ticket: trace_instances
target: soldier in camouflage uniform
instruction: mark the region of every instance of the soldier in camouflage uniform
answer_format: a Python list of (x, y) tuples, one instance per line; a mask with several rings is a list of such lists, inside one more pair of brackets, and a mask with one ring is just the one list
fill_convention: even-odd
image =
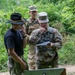
[[(57, 29), (53, 28), (48, 26), (48, 22), (49, 22), (47, 13), (46, 12), (42, 12), (38, 14), (38, 19), (40, 26), (41, 27), (37, 29), (32, 32), (29, 38), (29, 42), (34, 45), (35, 45), (35, 49), (36, 51), (35, 55), (36, 61), (36, 69), (42, 69), (52, 67), (52, 68), (57, 67), (58, 67), (58, 52), (57, 54), (58, 48), (59, 50), (62, 46), (62, 37), (60, 33), (59, 33)], [(45, 45), (39, 45), (38, 47), (38, 44), (44, 43), (45, 44), (46, 42), (50, 42), (49, 43)]]
[[(26, 30), (27, 34), (30, 35), (32, 31), (38, 28), (39, 28), (39, 24), (37, 18), (36, 19), (37, 14), (37, 10), (35, 5), (29, 7), (30, 18), (28, 20), (29, 24), (27, 25)], [(35, 68), (35, 58), (34, 55), (35, 57), (35, 52), (34, 45), (33, 45), (29, 43), (29, 51), (28, 58), (29, 70), (34, 70)], [(28, 38), (27, 37), (27, 39), (28, 39)], [(28, 43), (28, 40), (27, 41)]]
[(26, 30), (27, 28), (27, 34), (29, 34), (30, 35), (33, 30), (38, 28), (39, 26), (39, 24), (37, 18), (36, 19), (37, 14), (37, 10), (35, 5), (29, 7), (30, 18), (28, 19), (29, 25), (28, 23)]
[(25, 24), (25, 22), (21, 19), (23, 19), (21, 14), (19, 13), (12, 13), (10, 17), (10, 20), (7, 22), (10, 23), (12, 26), (13, 27), (9, 29), (6, 33), (4, 37), (4, 41), (5, 45), (8, 55), (8, 60), (7, 65), (9, 69), (10, 75), (24, 75), (23, 72), (24, 70), (28, 70), (28, 66), (26, 62), (23, 57), (24, 51), (23, 49), (26, 45), (26, 37), (25, 39), (26, 34), (24, 28), (23, 29), (23, 24)]

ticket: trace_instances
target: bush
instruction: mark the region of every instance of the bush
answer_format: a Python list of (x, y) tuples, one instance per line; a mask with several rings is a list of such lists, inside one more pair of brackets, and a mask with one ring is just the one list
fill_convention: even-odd
[(65, 43), (63, 43), (63, 45), (59, 52), (59, 61), (60, 59), (59, 63), (68, 64), (75, 64), (75, 58), (74, 60), (75, 56), (75, 53), (74, 55), (75, 51), (75, 38), (74, 40), (75, 36), (75, 35), (71, 36), (67, 35), (69, 36), (66, 36), (66, 40), (67, 39)]
[[(3, 42), (0, 41), (0, 71), (6, 71), (7, 70), (6, 66), (7, 58), (7, 53), (4, 46)], [(2, 40), (3, 41), (1, 37), (0, 40)]]

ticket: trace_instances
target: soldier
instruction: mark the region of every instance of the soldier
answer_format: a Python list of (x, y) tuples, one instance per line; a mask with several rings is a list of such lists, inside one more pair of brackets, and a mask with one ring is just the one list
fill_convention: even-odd
[(48, 26), (48, 22), (49, 22), (47, 13), (46, 12), (42, 12), (38, 14), (38, 19), (40, 26), (41, 27), (37, 29), (32, 32), (29, 38), (29, 42), (34, 45), (35, 45), (35, 51), (36, 49), (35, 56), (34, 56), (36, 60), (36, 69), (42, 69), (52, 67), (52, 68), (57, 67), (58, 67), (58, 52), (57, 54), (58, 48), (59, 50), (62, 46), (62, 37), (60, 33), (59, 33), (57, 29), (53, 28)]
[(28, 67), (26, 61), (25, 62), (23, 58), (24, 50), (23, 49), (26, 45), (26, 37), (25, 39), (26, 35), (25, 31), (23, 27), (24, 21), (21, 19), (23, 19), (21, 14), (19, 13), (12, 13), (10, 17), (10, 20), (7, 22), (10, 23), (12, 26), (13, 27), (9, 29), (6, 33), (4, 37), (4, 41), (6, 49), (7, 49), (8, 57), (8, 63), (7, 64), (9, 69), (10, 75), (23, 75), (23, 71), (27, 69), (28, 69)]
[[(35, 5), (29, 7), (30, 18), (28, 20), (29, 23), (26, 28), (27, 31), (26, 31), (29, 36), (33, 30), (37, 29), (37, 28), (39, 28), (39, 24), (37, 19), (36, 16), (37, 16), (37, 9)], [(28, 64), (29, 64), (29, 70), (34, 70), (35, 69), (35, 59), (34, 56), (35, 56), (34, 54), (35, 54), (35, 49), (34, 49), (34, 45), (31, 44), (29, 44)], [(28, 38), (27, 38), (28, 39)], [(28, 41), (28, 40), (27, 41)]]
[(37, 18), (36, 19), (37, 13), (37, 9), (35, 5), (31, 6), (30, 5), (29, 10), (30, 18), (28, 20), (29, 24), (27, 26), (27, 34), (29, 34), (30, 35), (33, 30), (38, 28), (39, 26), (39, 24)]

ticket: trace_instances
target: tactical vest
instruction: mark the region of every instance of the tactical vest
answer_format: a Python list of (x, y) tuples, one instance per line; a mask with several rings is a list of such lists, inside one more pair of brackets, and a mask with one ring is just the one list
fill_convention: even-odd
[[(30, 35), (32, 31), (36, 29), (39, 28), (39, 24), (37, 19), (35, 20), (28, 19), (30, 20), (28, 20), (29, 24), (27, 26), (26, 30), (27, 34), (29, 34)], [(34, 28), (35, 26), (35, 29)]]

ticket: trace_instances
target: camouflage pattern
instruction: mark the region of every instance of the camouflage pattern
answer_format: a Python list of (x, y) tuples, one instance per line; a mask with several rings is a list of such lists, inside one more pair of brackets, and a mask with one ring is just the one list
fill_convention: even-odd
[(33, 5), (29, 7), (29, 11), (37, 11), (37, 9), (35, 5)]
[[(29, 44), (29, 48), (28, 60), (29, 70), (31, 70), (35, 69), (35, 65), (36, 67), (35, 62), (35, 46), (33, 44)], [(32, 18), (28, 19), (29, 24), (26, 29), (27, 34), (29, 34), (29, 36), (32, 32), (32, 31), (38, 28), (39, 28), (39, 24), (37, 19), (33, 20), (31, 19)], [(29, 43), (28, 40), (29, 42), (29, 38), (27, 38), (27, 42)], [(35, 29), (34, 28), (35, 26)]]
[[(24, 75), (24, 72), (21, 68), (20, 64), (12, 59), (10, 55), (9, 58), (7, 62), (7, 64), (9, 71), (10, 75)], [(26, 70), (28, 70), (28, 65), (25, 67), (27, 67)], [(24, 60), (22, 56), (21, 58)], [(25, 60), (24, 62), (27, 64)]]
[(39, 24), (37, 18), (34, 20), (30, 18), (28, 20), (29, 24), (27, 25), (26, 30), (27, 34), (29, 34), (30, 35), (32, 31), (38, 28), (39, 28)]
[(38, 13), (38, 19), (39, 23), (43, 23), (47, 22), (48, 24), (49, 21), (48, 16), (46, 12), (42, 12)]
[[(32, 32), (29, 38), (31, 40), (29, 40), (32, 45), (33, 43), (34, 47), (35, 45), (36, 55), (35, 59), (36, 57), (36, 63), (37, 67), (36, 65), (37, 69), (45, 68), (54, 67), (58, 67), (58, 57), (57, 50), (61, 48), (62, 46), (62, 37), (60, 33), (55, 29), (50, 27), (48, 27), (46, 32), (44, 33), (39, 32), (40, 28), (37, 29)], [(53, 43), (54, 44), (53, 47), (48, 48), (47, 46), (38, 46), (37, 48), (36, 44), (40, 44), (41, 43), (46, 42), (49, 41)]]

